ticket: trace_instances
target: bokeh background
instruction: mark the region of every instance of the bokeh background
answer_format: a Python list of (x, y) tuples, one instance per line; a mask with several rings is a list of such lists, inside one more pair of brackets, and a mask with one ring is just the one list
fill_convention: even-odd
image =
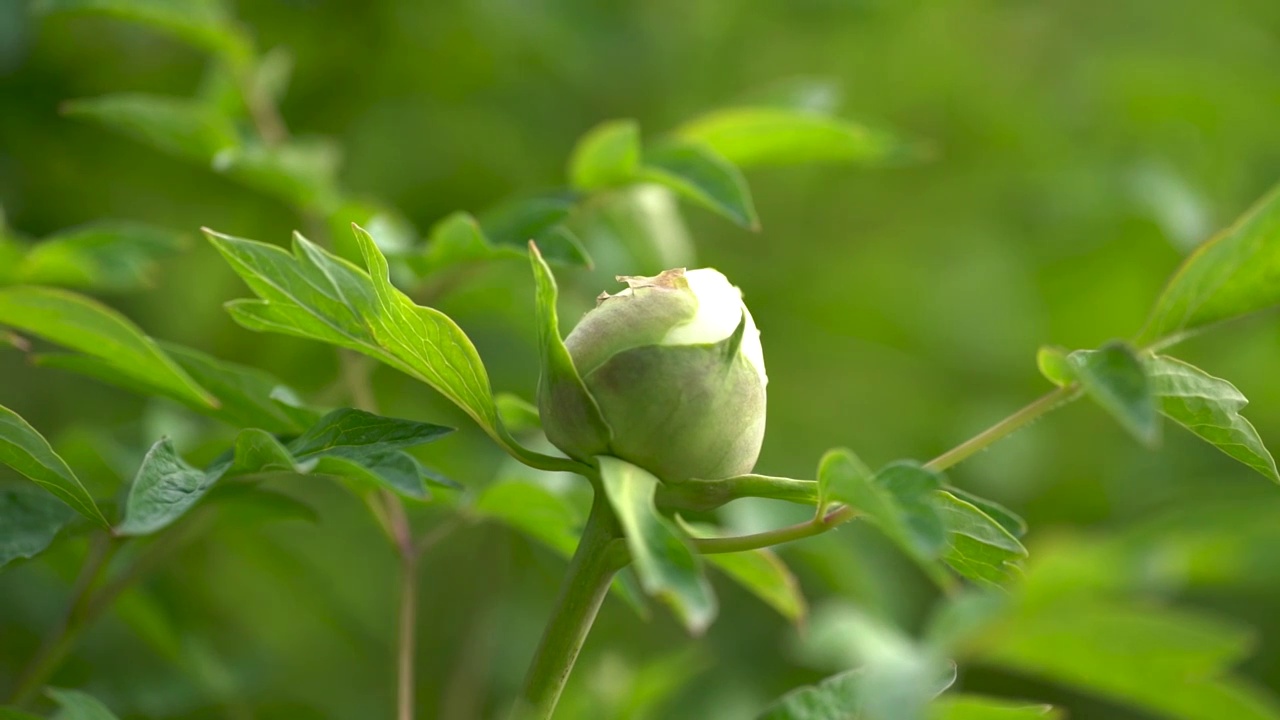
[[(1047, 389), (1033, 362), (1037, 346), (1091, 347), (1136, 333), (1162, 283), (1188, 250), (1239, 215), (1280, 178), (1280, 4), (1266, 0), (1069, 2), (813, 0), (750, 3), (275, 0), (238, 3), (238, 14), (263, 47), (287, 47), (297, 62), (281, 111), (295, 133), (332, 135), (341, 141), (343, 186), (394, 205), (422, 231), (454, 209), (481, 210), (515, 193), (560, 185), (574, 140), (599, 121), (630, 116), (655, 135), (700, 112), (778, 84), (821, 76), (844, 95), (840, 113), (928, 143), (928, 158), (876, 167), (834, 166), (752, 170), (748, 176), (763, 228), (751, 233), (695, 207), (685, 213), (701, 264), (718, 267), (742, 287), (764, 336), (772, 401), (760, 472), (808, 478), (824, 449), (848, 445), (871, 464), (936, 455)], [(317, 508), (322, 521), (247, 527), (226, 520), (183, 549), (132, 601), (155, 606), (153, 638), (115, 616), (98, 625), (56, 679), (92, 690), (127, 718), (371, 718), (391, 715), (396, 560), (358, 501), (320, 481), (281, 485)], [(140, 220), (188, 233), (189, 250), (166, 261), (153, 289), (106, 298), (153, 335), (272, 371), (313, 398), (329, 393), (338, 369), (332, 349), (301, 340), (253, 334), (233, 324), (220, 305), (247, 292), (196, 231), (201, 226), (281, 244), (303, 220), (286, 205), (121, 136), (58, 114), (63, 100), (129, 90), (189, 96), (205, 74), (206, 56), (155, 33), (108, 19), (34, 15), (12, 0), (0, 4), (0, 200), (9, 226), (32, 237), (100, 218)], [(1062, 533), (1113, 536), (1170, 515), (1169, 538), (1192, 526), (1216, 537), (1216, 582), (1173, 587), (1171, 597), (1255, 627), (1258, 651), (1241, 670), (1260, 686), (1280, 686), (1280, 488), (1173, 427), (1157, 452), (1140, 448), (1095, 407), (1077, 402), (951, 472), (953, 482), (1019, 510), (1032, 526), (1028, 545)], [(566, 700), (565, 717), (739, 718), (824, 670), (804, 661), (800, 632), (742, 590), (717, 580), (722, 616), (703, 639), (690, 639), (661, 608), (645, 623), (614, 598), (607, 602)], [(455, 720), (494, 715), (517, 689), (565, 563), (510, 529), (480, 522), (455, 532), (428, 555), (421, 570), (419, 716)], [(197, 456), (231, 435), (169, 406), (54, 370), (33, 368), (10, 350), (0, 353), (0, 400), (47, 434), (96, 488), (108, 494), (128, 479), (147, 445), (163, 433)], [(915, 629), (936, 597), (926, 581), (873, 531), (849, 528), (783, 550), (814, 606), (847, 601)], [(476, 341), (498, 388), (532, 397), (537, 371), (530, 282), (523, 262), (499, 262), (472, 273), (439, 303)], [(1280, 443), (1280, 336), (1275, 318), (1261, 316), (1185, 343), (1178, 354), (1239, 386), (1262, 437)], [(47, 558), (0, 574), (0, 685), (18, 669), (59, 615), (81, 547), (71, 541)], [(430, 390), (384, 368), (373, 376), (383, 412), (462, 428), (422, 457), (476, 490), (507, 472), (496, 448)], [(1082, 718), (1137, 720), (1148, 715), (1036, 681), (980, 668), (962, 668), (963, 687), (1055, 701)], [(570, 319), (619, 273), (642, 272), (621, 253), (598, 252), (596, 270), (560, 271)], [(741, 526), (789, 522), (787, 511), (748, 503), (729, 517)], [(415, 508), (421, 527), (448, 521), (448, 509)]]

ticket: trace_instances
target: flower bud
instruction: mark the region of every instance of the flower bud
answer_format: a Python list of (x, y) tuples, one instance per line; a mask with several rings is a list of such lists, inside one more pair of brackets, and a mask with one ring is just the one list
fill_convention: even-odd
[(574, 458), (608, 453), (644, 468), (666, 482), (680, 482), (689, 478), (720, 479), (752, 471), (764, 437), (767, 382), (759, 333), (738, 289), (715, 269), (674, 269), (653, 277), (618, 277), (629, 286), (615, 295), (604, 294), (564, 341), (588, 394), (594, 401), (609, 432), (607, 438), (589, 432), (576, 409), (558, 400), (554, 391), (539, 394), (544, 428), (551, 442)]

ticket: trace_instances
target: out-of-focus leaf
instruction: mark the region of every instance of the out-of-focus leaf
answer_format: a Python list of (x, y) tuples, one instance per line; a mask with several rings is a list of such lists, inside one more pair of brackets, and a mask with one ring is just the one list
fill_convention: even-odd
[(1274, 481), (1280, 482), (1276, 464), (1253, 425), (1238, 413), (1249, 402), (1230, 382), (1210, 375), (1190, 364), (1168, 356), (1154, 356), (1143, 361), (1160, 405), (1161, 412), (1222, 451)]
[(238, 484), (231, 483), (218, 485), (209, 495), (208, 502), (218, 507), (224, 520), (238, 526), (250, 526), (285, 520), (294, 520), (314, 524), (319, 521), (319, 516), (314, 508), (298, 499), (282, 493), (270, 490), (251, 484)]
[(1058, 720), (1064, 716), (1050, 705), (1036, 704), (965, 694), (948, 694), (940, 697), (930, 706), (928, 717), (932, 720), (1035, 720), (1039, 719)]
[(86, 297), (58, 289), (29, 286), (0, 287), (0, 323), (103, 360), (115, 372), (149, 386), (163, 388), (167, 393), (193, 403), (216, 407), (218, 401), (197, 383), (132, 322), (112, 309)]
[(627, 182), (634, 177), (639, 166), (641, 154), (639, 124), (633, 120), (613, 120), (601, 124), (588, 131), (578, 142), (571, 156), (569, 167), (570, 182), (576, 189), (591, 190)]
[(653, 498), (659, 480), (646, 471), (619, 459), (605, 456), (599, 458), (603, 488), (622, 526), (635, 570), (646, 592), (661, 599), (671, 607), (691, 633), (700, 634), (709, 626), (717, 611), (717, 602), (704, 573), (700, 560), (677, 528), (657, 511)]
[(1043, 346), (1038, 350), (1036, 358), (1038, 369), (1044, 377), (1057, 386), (1062, 387), (1074, 381), (1074, 373), (1067, 357), (1067, 353), (1063, 348), (1052, 346)]
[(0, 406), (0, 463), (8, 466), (30, 479), (83, 515), (103, 527), (109, 527), (109, 523), (83, 485), (63, 460), (40, 434), (18, 415), (7, 408)]
[(542, 427), (538, 408), (517, 395), (510, 393), (499, 393), (494, 397), (499, 417), (504, 425), (513, 433), (520, 433), (537, 431)]
[(735, 553), (718, 553), (704, 556), (708, 563), (717, 568), (790, 621), (797, 622), (802, 621), (807, 611), (807, 604), (795, 576), (778, 555), (767, 548), (745, 552)]
[(846, 720), (859, 718), (861, 704), (859, 696), (861, 670), (854, 669), (826, 678), (816, 685), (800, 687), (787, 693), (766, 709), (756, 720)]
[(1017, 576), (1016, 563), (1027, 556), (1025, 548), (1007, 529), (976, 506), (947, 491), (937, 491), (937, 506), (948, 534), (948, 548), (943, 559), (952, 569), (971, 580), (1001, 585)]
[(178, 454), (167, 438), (156, 443), (146, 455), (134, 480), (126, 503), (123, 521), (114, 531), (120, 535), (143, 535), (153, 533), (166, 527), (181, 516), (201, 499), (217, 479), (217, 475), (206, 473), (187, 464)]
[(47, 688), (46, 692), (60, 707), (59, 712), (54, 716), (54, 720), (117, 720), (116, 716), (101, 702), (89, 695), (78, 690)]
[(273, 196), (296, 207), (331, 209), (338, 203), (337, 174), (341, 161), (340, 148), (331, 139), (311, 137), (307, 138), (294, 138), (273, 147), (259, 144), (230, 147), (218, 153), (212, 160), (213, 168), (259, 191)]
[(0, 707), (0, 720), (45, 720), (39, 716), (24, 712), (12, 707)]
[(668, 142), (645, 152), (639, 178), (663, 185), (685, 198), (726, 217), (747, 229), (758, 229), (758, 221), (752, 200), (744, 178), (736, 166), (705, 146), (683, 142)]
[(1066, 357), (1074, 375), (1086, 392), (1140, 442), (1152, 447), (1160, 441), (1160, 426), (1156, 400), (1151, 381), (1142, 362), (1130, 346), (1117, 342), (1108, 344), (1097, 350), (1077, 350)]
[(204, 103), (189, 99), (133, 93), (121, 93), (95, 98), (69, 101), (63, 105), (63, 112), (69, 116), (94, 121), (164, 152), (204, 165), (210, 165), (219, 154), (236, 149), (240, 144), (233, 122)]
[(177, 251), (184, 243), (180, 235), (164, 229), (135, 223), (98, 222), (62, 231), (43, 239), (29, 248), (17, 267), (15, 282), (118, 291), (148, 286), (152, 283), (156, 260)]
[(480, 224), (484, 235), (495, 248), (508, 247), (523, 255), (527, 252), (528, 243), (531, 239), (537, 244), (545, 259), (551, 262), (574, 266), (591, 267), (591, 261), (580, 241), (565, 223), (575, 208), (576, 198), (569, 196), (550, 195), (514, 199), (492, 208), (481, 215)]
[(1172, 276), (1153, 309), (1141, 337), (1142, 344), (1160, 341), (1168, 342), (1212, 324), (1280, 304), (1280, 189), (1274, 189), (1261, 199), (1241, 218), (1192, 253)]
[(72, 516), (67, 506), (50, 495), (37, 492), (27, 492), (14, 489), (0, 489), (0, 568), (15, 559), (33, 557), (48, 547), (59, 531)]
[(685, 140), (702, 143), (730, 162), (742, 168), (755, 166), (825, 163), (866, 163), (882, 161), (896, 152), (901, 145), (888, 135), (849, 121), (817, 113), (777, 107), (732, 107), (713, 111), (697, 117), (678, 128), (676, 134)]
[(590, 202), (581, 205), (572, 222), (574, 229), (598, 255), (622, 251), (630, 258), (624, 262), (635, 274), (656, 275), (667, 269), (677, 267), (695, 267), (697, 262), (693, 240), (680, 210), (677, 198), (671, 190), (653, 183), (636, 183), (593, 195)]
[(32, 9), (41, 12), (72, 12), (95, 13), (149, 26), (198, 47), (225, 55), (236, 62), (246, 59), (252, 54), (252, 44), (236, 23), (222, 0), (35, 0)]

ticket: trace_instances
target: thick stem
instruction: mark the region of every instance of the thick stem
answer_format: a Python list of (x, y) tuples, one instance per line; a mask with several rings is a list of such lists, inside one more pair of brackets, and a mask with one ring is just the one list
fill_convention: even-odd
[(616, 572), (625, 564), (625, 552), (620, 552), (620, 530), (607, 499), (598, 491), (580, 541), (562, 585), (552, 616), (546, 627), (526, 677), (520, 702), (512, 717), (522, 720), (548, 720), (552, 715), (572, 669)]

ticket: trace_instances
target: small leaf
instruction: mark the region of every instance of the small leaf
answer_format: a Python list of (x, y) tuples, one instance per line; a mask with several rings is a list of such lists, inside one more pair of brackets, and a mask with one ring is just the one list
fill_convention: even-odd
[(1068, 355), (1067, 359), (1075, 376), (1088, 394), (1138, 440), (1150, 447), (1159, 443), (1160, 427), (1152, 384), (1141, 361), (1130, 346), (1115, 341), (1097, 350), (1079, 350)]
[(641, 153), (639, 124), (632, 120), (612, 120), (594, 127), (579, 140), (571, 156), (569, 167), (570, 182), (576, 188), (582, 190), (592, 190), (624, 183), (632, 179), (635, 175), (639, 166)]
[(498, 415), (503, 425), (511, 432), (516, 434), (541, 430), (541, 421), (537, 407), (517, 395), (510, 393), (498, 393), (495, 397)]
[(571, 196), (548, 195), (514, 199), (490, 209), (481, 216), (480, 223), (484, 235), (497, 251), (525, 254), (529, 241), (534, 241), (548, 261), (574, 266), (591, 267), (591, 261), (579, 239), (565, 224), (576, 207), (576, 198)]
[(825, 163), (866, 163), (882, 161), (899, 152), (902, 144), (887, 135), (854, 123), (814, 112), (774, 107), (731, 107), (707, 113), (681, 126), (675, 133), (683, 139), (703, 144), (739, 168), (759, 166)]
[(330, 138), (293, 138), (281, 144), (270, 146), (255, 144), (226, 148), (212, 159), (213, 168), (256, 190), (268, 194), (296, 207), (332, 209), (338, 205), (338, 194), (337, 174), (341, 160), (341, 150)]
[(117, 720), (116, 716), (102, 703), (88, 694), (75, 690), (51, 688), (47, 688), (45, 692), (62, 708), (54, 720)]
[(1037, 353), (1037, 366), (1042, 375), (1053, 384), (1062, 387), (1074, 382), (1075, 378), (1073, 371), (1067, 356), (1067, 352), (1062, 348), (1054, 346), (1042, 346)]
[(103, 527), (110, 527), (109, 523), (83, 485), (63, 460), (40, 434), (15, 413), (0, 405), (0, 464), (7, 465), (53, 494), (79, 513)]
[(183, 515), (207, 493), (217, 478), (187, 464), (178, 454), (169, 439), (162, 439), (154, 445), (145, 457), (132, 485), (126, 504), (123, 521), (114, 531), (120, 535), (131, 536), (151, 534), (169, 525)]
[(737, 167), (708, 148), (697, 144), (674, 142), (646, 151), (640, 177), (664, 186), (691, 201), (712, 210), (749, 229), (758, 229), (758, 221), (752, 200), (745, 181)]
[(800, 687), (784, 695), (758, 716), (757, 720), (846, 720), (860, 717), (861, 702), (859, 695), (862, 670), (854, 669), (831, 676), (814, 685)]
[(862, 487), (874, 483), (874, 474), (852, 451), (846, 450), (830, 452), (821, 460), (817, 483), (818, 498), (817, 505), (817, 517), (823, 516), (832, 500), (846, 501), (840, 497), (853, 497), (860, 494)]
[(15, 559), (33, 557), (48, 547), (59, 531), (72, 516), (65, 504), (47, 494), (9, 489), (0, 489), (0, 568)]
[(947, 491), (938, 491), (936, 495), (938, 508), (948, 533), (948, 549), (944, 557), (945, 562), (957, 572), (972, 580), (999, 585), (1017, 577), (1016, 563), (1027, 556), (1026, 550), (1012, 534), (979, 508)]
[(151, 286), (157, 259), (174, 253), (185, 244), (180, 236), (168, 230), (135, 223), (98, 222), (59, 232), (43, 239), (28, 249), (16, 271), (17, 282), (117, 291)]
[(207, 166), (222, 152), (234, 150), (240, 144), (233, 122), (206, 105), (195, 100), (134, 93), (121, 93), (97, 98), (69, 101), (63, 105), (64, 115), (93, 121), (166, 153)]
[(215, 0), (37, 0), (33, 4), (33, 10), (40, 12), (72, 12), (95, 13), (145, 25), (169, 34), (195, 46), (223, 54), (232, 61), (242, 61), (252, 54), (252, 44), (239, 28), (223, 2)]
[(1035, 704), (964, 694), (948, 694), (939, 698), (931, 705), (928, 717), (932, 720), (1059, 720), (1065, 716), (1049, 705)]
[(699, 557), (669, 520), (659, 514), (654, 504), (654, 493), (659, 483), (658, 479), (646, 471), (619, 459), (603, 456), (599, 458), (603, 488), (624, 532), (635, 570), (646, 592), (668, 603), (691, 633), (700, 634), (709, 626), (717, 611), (716, 599), (705, 576)]
[(1162, 413), (1227, 454), (1276, 482), (1280, 482), (1275, 461), (1265, 446), (1253, 425), (1238, 413), (1249, 402), (1230, 382), (1208, 374), (1191, 364), (1166, 356), (1154, 356), (1145, 361), (1145, 368), (1159, 401)]
[(0, 287), (0, 323), (103, 360), (113, 371), (147, 385), (163, 388), (167, 393), (193, 403), (216, 407), (217, 400), (200, 386), (135, 325), (117, 312), (89, 298), (58, 289), (28, 286)]
[(386, 417), (351, 408), (343, 408), (328, 413), (302, 435), (287, 445), (294, 457), (302, 459), (317, 455), (331, 455), (358, 459), (428, 443), (451, 433), (454, 429), (417, 421)]
[(1169, 281), (1155, 305), (1141, 336), (1143, 345), (1158, 341), (1167, 343), (1212, 324), (1280, 304), (1280, 188), (1276, 188), (1258, 201), (1245, 215), (1199, 248), (1186, 259)]
[(1004, 506), (989, 499), (983, 498), (956, 487), (949, 486), (944, 489), (952, 495), (974, 506), (1000, 525), (1004, 530), (1015, 538), (1021, 538), (1027, 533), (1027, 524), (1022, 518)]

